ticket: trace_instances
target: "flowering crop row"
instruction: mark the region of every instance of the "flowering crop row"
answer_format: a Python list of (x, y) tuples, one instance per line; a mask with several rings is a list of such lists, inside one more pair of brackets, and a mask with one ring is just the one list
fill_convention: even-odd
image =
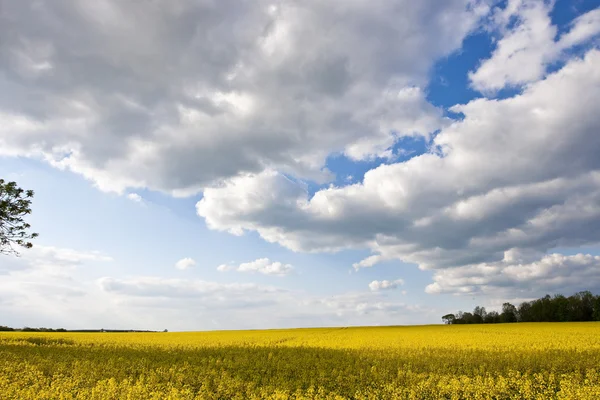
[(345, 328), (187, 333), (33, 333), (9, 332), (0, 334), (0, 399), (6, 399), (292, 399), (464, 399), (600, 399), (600, 323), (538, 323), (495, 325)]

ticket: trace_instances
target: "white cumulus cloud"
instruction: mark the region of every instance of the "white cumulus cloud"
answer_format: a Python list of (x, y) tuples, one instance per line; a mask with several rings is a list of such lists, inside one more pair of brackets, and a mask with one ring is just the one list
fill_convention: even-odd
[(404, 284), (404, 282), (401, 278), (396, 280), (380, 280), (382, 281), (375, 280), (371, 282), (368, 286), (371, 291), (388, 290), (395, 289)]
[(557, 38), (557, 28), (552, 24), (550, 16), (554, 3), (541, 0), (509, 0), (504, 9), (497, 8), (494, 17), (494, 22), (501, 35), (490, 58), (483, 61), (474, 72), (469, 73), (471, 84), (474, 88), (484, 93), (492, 93), (505, 87), (524, 85), (544, 77), (548, 65), (558, 60), (568, 50), (573, 47), (584, 43), (600, 34), (600, 8), (588, 12), (578, 17), (571, 23), (570, 30)]
[(127, 197), (128, 199), (135, 202), (140, 203), (144, 200), (143, 199), (139, 194), (135, 193), (131, 193), (127, 195)]
[(221, 272), (230, 271), (257, 273), (268, 275), (285, 276), (290, 274), (294, 271), (294, 267), (292, 265), (279, 262), (274, 262), (267, 258), (261, 258), (250, 262), (242, 263), (237, 266), (226, 264), (218, 265), (217, 270)]
[(193, 267), (196, 265), (196, 261), (192, 258), (186, 257), (176, 262), (175, 267), (176, 268), (181, 270), (185, 270)]
[(443, 129), (433, 140), (431, 151), (403, 162), (379, 167), (367, 172), (361, 183), (318, 190), (311, 198), (306, 187), (275, 171), (243, 175), (227, 180), (224, 185), (208, 188), (196, 209), (210, 228), (240, 234), (246, 231), (255, 231), (268, 242), (278, 243), (295, 251), (335, 251), (347, 248), (369, 248), (374, 255), (355, 264), (355, 268), (368, 267), (382, 260), (397, 259), (417, 264), (423, 269), (442, 269), (501, 261), (506, 251), (516, 248), (526, 251), (543, 253), (557, 247), (593, 246), (600, 243), (599, 231), (595, 228), (600, 222), (600, 138), (600, 50), (591, 50), (583, 57), (572, 60), (543, 80), (530, 84), (522, 94), (500, 100), (477, 99), (451, 108), (465, 116)]
[[(428, 292), (468, 293), (502, 290), (503, 284), (519, 287), (515, 272), (573, 268), (577, 283), (561, 275), (574, 288), (596, 267), (592, 254), (557, 260), (554, 249), (600, 245), (600, 49), (600, 8), (576, 17), (561, 35), (551, 21), (553, 1), (515, 0), (500, 3), (484, 0), (356, 0), (255, 2), (178, 0), (77, 2), (60, 0), (50, 2), (15, 1), (3, 3), (0, 38), (0, 156), (31, 158), (82, 175), (102, 190), (124, 194), (138, 203), (144, 190), (162, 191), (177, 197), (203, 193), (195, 209), (210, 229), (241, 235), (248, 231), (294, 251), (315, 252), (366, 249), (372, 253), (352, 266), (357, 270), (395, 259), (434, 270), (434, 281)], [(479, 98), (444, 109), (429, 102), (427, 88), (436, 63), (461, 48), (464, 38), (485, 27), (497, 37), (492, 54), (469, 74), (471, 86), (487, 95), (508, 87), (522, 88), (515, 96), (499, 99)], [(0, 273), (9, 275), (34, 263), (52, 268), (75, 268), (83, 263), (110, 260), (100, 253), (85, 253), (41, 247), (21, 260), (0, 265)], [(111, 278), (100, 286), (105, 293), (129, 299), (143, 297), (130, 294), (179, 290), (195, 294), (209, 284)], [(339, 154), (353, 162), (384, 159), (388, 162), (345, 181), (350, 170), (340, 171), (339, 185), (313, 187), (335, 181), (326, 160)], [(291, 265), (264, 258), (237, 265), (222, 264), (218, 269), (284, 276), (294, 270)], [(396, 164), (394, 157), (414, 150), (394, 148), (401, 139), (414, 136), (425, 142), (426, 152)], [(402, 305), (372, 297), (354, 304), (351, 309), (403, 310)], [(188, 269), (196, 262), (183, 258), (175, 267)], [(541, 279), (539, 290), (555, 287), (551, 279)]]
[(267, 0), (240, 3), (236, 1), (159, 0), (151, 3), (106, 0), (101, 3), (59, 0), (34, 4), (30, 1), (5, 2), (0, 27), (0, 93), (0, 155), (31, 157), (83, 175), (102, 190), (123, 192), (129, 188), (147, 188), (184, 196), (200, 192), (205, 186), (242, 173), (257, 173), (269, 167), (319, 182), (333, 178), (324, 167), (330, 153), (344, 153), (355, 160), (390, 156), (390, 148), (400, 136), (428, 136), (445, 123), (442, 110), (428, 103), (424, 90), (430, 69), (437, 60), (459, 49), (464, 38), (477, 26), (490, 7), (480, 0), (419, 1), (365, 0), (351, 1), (279, 1), (276, 7)]

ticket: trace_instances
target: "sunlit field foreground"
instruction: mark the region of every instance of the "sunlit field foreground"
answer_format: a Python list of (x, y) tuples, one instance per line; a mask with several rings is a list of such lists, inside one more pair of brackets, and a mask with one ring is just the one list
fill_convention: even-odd
[(468, 399), (600, 399), (600, 323), (591, 323), (546, 323), (489, 325), (344, 328), (186, 333), (44, 333), (5, 332), (0, 334), (0, 399), (7, 399), (280, 399)]

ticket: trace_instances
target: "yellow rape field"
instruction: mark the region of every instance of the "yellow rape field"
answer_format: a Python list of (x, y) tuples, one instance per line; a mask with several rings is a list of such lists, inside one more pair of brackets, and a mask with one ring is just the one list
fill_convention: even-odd
[(362, 399), (600, 399), (600, 322), (590, 323), (559, 323), (343, 328), (173, 333), (40, 333), (8, 332), (0, 333), (0, 399), (9, 399)]

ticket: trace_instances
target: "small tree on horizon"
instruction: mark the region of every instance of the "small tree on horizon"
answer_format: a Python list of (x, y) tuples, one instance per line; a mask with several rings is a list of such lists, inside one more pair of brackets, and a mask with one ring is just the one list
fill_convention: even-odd
[(501, 322), (507, 323), (518, 322), (518, 312), (516, 307), (510, 303), (506, 302), (502, 304), (502, 312), (500, 315)]
[(443, 316), (442, 319), (443, 320), (445, 324), (453, 324), (456, 318), (457, 317), (453, 314), (447, 314)]
[(38, 233), (29, 233), (30, 225), (24, 219), (25, 216), (31, 213), (31, 200), (34, 195), (34, 190), (24, 190), (17, 186), (16, 182), (7, 182), (3, 179), (0, 179), (0, 254), (12, 254), (18, 256), (19, 254), (15, 247), (31, 248), (34, 245), (29, 241), (38, 237)]

